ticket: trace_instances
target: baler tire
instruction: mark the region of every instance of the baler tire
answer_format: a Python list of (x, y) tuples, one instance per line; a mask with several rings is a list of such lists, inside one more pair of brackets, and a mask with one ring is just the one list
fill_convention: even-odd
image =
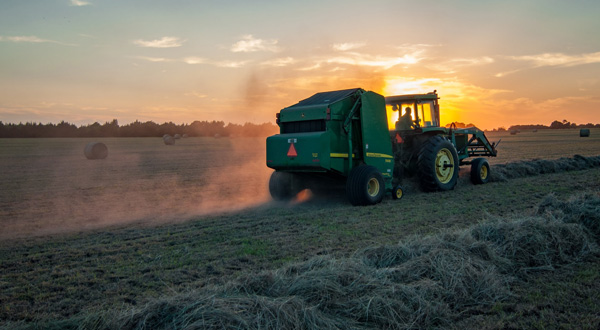
[(472, 183), (475, 184), (484, 184), (488, 182), (490, 177), (490, 168), (489, 164), (487, 160), (483, 158), (475, 158), (471, 163), (471, 170), (470, 174)]
[(396, 185), (398, 186), (395, 186), (392, 192), (392, 197), (394, 200), (398, 200), (402, 199), (402, 198), (404, 194), (402, 187), (400, 185)]
[(291, 199), (297, 194), (293, 190), (293, 174), (285, 172), (274, 171), (272, 174), (269, 181), (269, 191), (273, 199), (279, 201), (286, 201)]
[(423, 190), (428, 192), (437, 191), (446, 191), (454, 189), (458, 181), (459, 165), (458, 155), (456, 149), (452, 143), (443, 137), (437, 135), (430, 138), (424, 143), (419, 151), (417, 163), (418, 170), (417, 171), (421, 186)]
[(346, 184), (346, 191), (348, 199), (352, 205), (356, 206), (365, 205), (373, 205), (382, 201), (385, 193), (385, 183), (382, 175), (376, 167), (368, 165), (360, 165), (351, 170), (348, 176)]

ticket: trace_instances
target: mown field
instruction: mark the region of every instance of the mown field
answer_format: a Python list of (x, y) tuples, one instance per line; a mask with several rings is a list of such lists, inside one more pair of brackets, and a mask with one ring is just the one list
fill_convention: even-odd
[[(4, 229), (0, 237), (30, 236), (82, 230), (139, 221), (146, 224), (161, 221), (178, 221), (196, 215), (222, 211), (228, 212), (265, 202), (268, 198), (268, 193), (264, 188), (270, 174), (265, 165), (264, 139), (193, 138), (181, 139), (174, 145), (166, 146), (160, 138), (130, 138), (78, 139), (59, 138), (55, 139), (0, 139), (0, 164), (3, 189), (0, 193), (0, 221)], [(83, 152), (86, 143), (100, 141), (107, 145), (109, 152), (107, 159), (97, 160), (87, 160)]]
[[(384, 327), (413, 328), (599, 328), (597, 308), (600, 304), (600, 261), (594, 229), (557, 225), (551, 222), (572, 216), (586, 219), (600, 212), (600, 167), (536, 175), (526, 171), (482, 186), (471, 185), (465, 175), (452, 192), (425, 194), (415, 190), (399, 201), (389, 199), (373, 207), (351, 207), (342, 195), (285, 204), (269, 202), (266, 184), (270, 172), (264, 166), (264, 139), (180, 139), (175, 146), (165, 146), (160, 139), (103, 139), (110, 151), (107, 160), (89, 161), (82, 155), (87, 139), (0, 140), (2, 171), (0, 267), (0, 328), (183, 328), (190, 327), (275, 328), (283, 326), (361, 328)], [(461, 259), (453, 264), (469, 265), (437, 276), (425, 270), (408, 272), (413, 281), (409, 287), (390, 282), (385, 287), (401, 290), (398, 294), (382, 291), (371, 277), (370, 270), (357, 267), (357, 259), (373, 260), (370, 252), (404, 243), (412, 249), (432, 245), (431, 240), (458, 247), (457, 237), (472, 237), (479, 225), (516, 222), (522, 230), (542, 226), (528, 218), (558, 227), (547, 235), (551, 242), (539, 248), (543, 232), (528, 233), (515, 240), (523, 253), (533, 250), (532, 261), (522, 262), (489, 247), (505, 261), (490, 266), (468, 263), (482, 257), (469, 255), (477, 244), (459, 248), (470, 262)], [(525, 132), (512, 136), (507, 133), (490, 133), (491, 140), (502, 138), (499, 157), (490, 161), (496, 166), (521, 160), (600, 155), (600, 131), (594, 129), (590, 138), (579, 138), (577, 130)], [(492, 294), (481, 294), (463, 284), (474, 282), (499, 286)], [(371, 311), (371, 316), (353, 321), (339, 310), (363, 310)], [(419, 299), (391, 303), (397, 296), (410, 297), (425, 292)], [(443, 251), (429, 259), (448, 263)], [(365, 294), (349, 302), (345, 299), (359, 290)], [(459, 275), (465, 269), (475, 269), (464, 280)], [(303, 286), (298, 283), (311, 274), (318, 274)], [(332, 269), (340, 272), (306, 272), (305, 268), (316, 270)], [(353, 282), (367, 285), (347, 292)], [(276, 323), (291, 318), (301, 323)], [(488, 278), (490, 282), (477, 282), (477, 278)], [(298, 284), (291, 288), (280, 283)]]

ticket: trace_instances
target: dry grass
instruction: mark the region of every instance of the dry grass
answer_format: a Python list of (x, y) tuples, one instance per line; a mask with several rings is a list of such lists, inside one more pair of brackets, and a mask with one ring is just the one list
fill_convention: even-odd
[(461, 230), (424, 237), (414, 237), (393, 246), (381, 246), (364, 249), (347, 258), (320, 256), (304, 262), (292, 264), (279, 269), (246, 275), (224, 285), (197, 290), (155, 300), (141, 308), (95, 317), (87, 317), (84, 328), (159, 329), (283, 329), (366, 329), (379, 328), (414, 329), (448, 327), (471, 308), (489, 307), (510, 297), (510, 283), (526, 279), (533, 272), (546, 271), (558, 266), (581, 261), (598, 253), (597, 234), (587, 229), (590, 223), (599, 223), (600, 195), (588, 194), (562, 202), (550, 195), (538, 208), (540, 216), (513, 220), (497, 219)]

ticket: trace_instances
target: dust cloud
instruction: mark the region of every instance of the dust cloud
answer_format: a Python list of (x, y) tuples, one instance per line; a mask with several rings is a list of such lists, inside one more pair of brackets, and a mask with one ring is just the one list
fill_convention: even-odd
[(99, 160), (86, 160), (82, 149), (91, 139), (36, 139), (3, 141), (6, 153), (0, 161), (3, 188), (0, 197), (0, 239), (28, 236), (36, 236), (95, 229), (116, 225), (131, 224), (156, 224), (181, 221), (204, 215), (237, 211), (269, 202), (268, 181), (271, 171), (265, 164), (265, 138), (194, 138), (180, 139), (175, 146), (164, 145), (161, 138), (110, 138), (101, 140), (108, 146), (108, 158)]

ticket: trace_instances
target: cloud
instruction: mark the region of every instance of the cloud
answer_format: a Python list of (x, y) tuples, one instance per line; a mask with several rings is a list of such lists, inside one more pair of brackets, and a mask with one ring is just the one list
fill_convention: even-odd
[(71, 0), (71, 6), (82, 6), (91, 5), (91, 3), (87, 1), (77, 0)]
[(139, 56), (136, 58), (152, 62), (172, 62), (173, 60), (171, 59), (155, 57)]
[(294, 58), (290, 57), (287, 57), (283, 58), (278, 58), (262, 62), (261, 64), (264, 65), (268, 66), (281, 67), (287, 66), (295, 63), (296, 61)]
[(194, 91), (183, 94), (186, 96), (194, 96), (194, 97), (202, 99), (208, 97), (208, 95), (200, 93)]
[(455, 73), (457, 69), (470, 66), (476, 66), (480, 65), (491, 64), (495, 62), (495, 61), (492, 57), (484, 56), (483, 57), (471, 58), (457, 58), (444, 61), (445, 60), (433, 60), (433, 63), (426, 66), (429, 68), (446, 73)]
[(211, 65), (219, 67), (230, 68), (238, 68), (244, 66), (251, 61), (226, 61), (228, 60), (220, 61), (215, 61), (200, 57), (191, 56), (179, 59), (172, 59), (160, 57), (137, 56), (135, 58), (151, 62), (177, 62), (184, 63), (192, 65), (202, 64)]
[(233, 44), (230, 49), (233, 52), (255, 52), (259, 51), (278, 52), (282, 50), (277, 45), (278, 41), (274, 39), (267, 40), (261, 39), (256, 39), (251, 35), (244, 35), (241, 40)]
[(347, 51), (363, 47), (364, 45), (365, 47), (365, 43), (339, 43), (337, 44), (333, 44), (332, 47), (334, 50), (339, 51)]
[(210, 62), (208, 63), (219, 67), (232, 68), (239, 68), (244, 66), (251, 61), (216, 61), (214, 62)]
[(144, 40), (140, 39), (132, 41), (134, 44), (141, 47), (160, 48), (169, 48), (180, 47), (186, 41), (176, 37), (162, 37), (164, 38), (153, 40)]
[(36, 43), (49, 42), (56, 42), (54, 41), (39, 38), (35, 36), (7, 36), (9, 37), (0, 36), (0, 41), (22, 42)]
[(0, 36), (0, 42), (5, 41), (9, 42), (22, 43), (52, 43), (69, 46), (76, 46), (73, 44), (65, 43), (53, 40), (45, 39), (40, 38), (35, 36)]
[(517, 61), (524, 61), (533, 63), (535, 67), (552, 66), (562, 66), (569, 67), (586, 64), (596, 63), (600, 63), (600, 52), (594, 52), (596, 53), (591, 53), (575, 55), (570, 55), (559, 53), (547, 53), (535, 55), (519, 56), (512, 56), (507, 58)]
[[(593, 53), (588, 53), (573, 55), (569, 55), (561, 53), (546, 53), (533, 55), (517, 56), (510, 56), (504, 57), (507, 59), (520, 62), (528, 62), (532, 64), (531, 68), (550, 67), (570, 67), (587, 64), (600, 63), (600, 52)], [(513, 70), (497, 73), (495, 77), (503, 77), (526, 69), (528, 68), (521, 68)]]
[(387, 69), (400, 64), (417, 64), (422, 59), (416, 54), (406, 54), (402, 56), (387, 56), (363, 54), (354, 52), (349, 52), (343, 55), (330, 58), (324, 61), (328, 63), (362, 66), (379, 67)]
[(207, 60), (203, 58), (197, 57), (187, 57), (182, 60), (184, 63), (191, 64), (200, 64), (207, 63)]

